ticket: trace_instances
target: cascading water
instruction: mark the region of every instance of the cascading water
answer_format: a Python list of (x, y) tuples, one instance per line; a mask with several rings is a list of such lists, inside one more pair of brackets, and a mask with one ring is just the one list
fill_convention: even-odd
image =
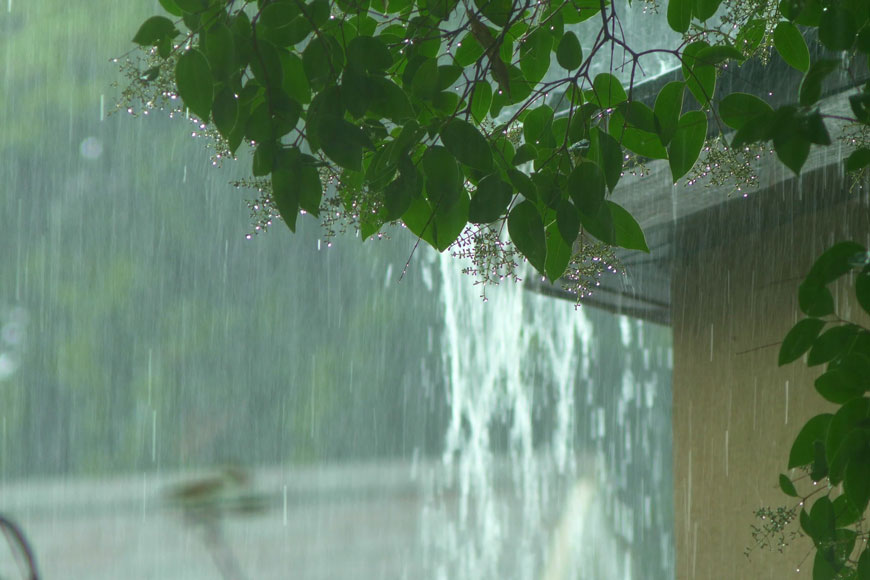
[[(669, 448), (652, 448), (655, 442), (668, 444), (669, 394), (653, 372), (635, 380), (632, 367), (638, 362), (650, 370), (655, 355), (664, 363), (669, 355), (660, 345), (657, 352), (639, 343), (639, 362), (628, 354), (611, 361), (597, 345), (598, 331), (615, 330), (595, 322), (616, 317), (574, 308), (572, 304), (524, 291), (521, 284), (504, 284), (482, 305), (478, 290), (450, 257), (439, 256), (435, 264), (440, 273), (444, 324), (442, 355), (450, 413), (442, 464), (425, 475), (426, 501), (422, 520), (425, 568), (436, 579), (544, 579), (593, 578), (626, 579), (634, 577), (654, 534), (657, 563), (644, 562), (645, 578), (673, 578), (670, 518), (667, 499), (659, 506), (660, 498), (670, 496)], [(643, 338), (643, 328), (623, 318), (619, 332), (626, 347)], [(612, 362), (622, 369), (620, 380), (609, 379), (603, 369)], [(637, 466), (638, 453), (658, 463)], [(653, 417), (663, 407), (665, 416)]]

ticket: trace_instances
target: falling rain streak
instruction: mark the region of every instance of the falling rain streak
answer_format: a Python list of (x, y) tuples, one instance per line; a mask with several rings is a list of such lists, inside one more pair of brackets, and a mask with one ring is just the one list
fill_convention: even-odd
[[(215, 170), (184, 116), (113, 114), (118, 63), (107, 60), (128, 50), (131, 32), (155, 7), (96, 0), (88, 11), (44, 9), (60, 2), (17, 4), (6, 2), (14, 33), (0, 36), (6, 67), (0, 205), (6, 226), (0, 235), (0, 403), (3, 407), (0, 477), (4, 513), (16, 517), (31, 539), (45, 577), (103, 580), (152, 575), (189, 580), (216, 576), (215, 564), (203, 537), (223, 537), (249, 577), (350, 578), (416, 578), (438, 580), (559, 580), (591, 578), (670, 580), (674, 577), (670, 375), (673, 362), (670, 329), (534, 293), (522, 283), (487, 289), (488, 303), (457, 262), (419, 247), (404, 271), (416, 241), (404, 230), (388, 231), (390, 241), (327, 237), (310, 215), (300, 216), (295, 238), (278, 221), (268, 235), (254, 236), (245, 203), (257, 193), (228, 183), (246, 177), (248, 152)], [(178, 490), (222, 489), (202, 504), (220, 514), (221, 529), (206, 529), (191, 510), (172, 503)], [(49, 82), (32, 84), (33, 70)]]

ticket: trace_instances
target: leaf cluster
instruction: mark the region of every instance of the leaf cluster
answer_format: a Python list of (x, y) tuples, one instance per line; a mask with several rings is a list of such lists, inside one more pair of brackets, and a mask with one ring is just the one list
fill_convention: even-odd
[[(627, 157), (668, 160), (674, 182), (691, 172), (708, 138), (711, 117), (721, 132), (733, 129), (732, 149), (769, 141), (783, 163), (799, 173), (813, 144), (828, 145), (831, 141), (818, 106), (825, 78), (840, 66), (835, 60), (811, 62), (801, 27), (818, 28), (821, 41), (834, 50), (868, 50), (867, 8), (861, 1), (840, 2), (822, 11), (823, 0), (792, 0), (780, 6), (772, 34), (774, 46), (786, 62), (805, 73), (797, 104), (774, 109), (759, 97), (738, 93), (717, 98), (716, 75), (730, 61), (742, 62), (761, 41), (752, 18), (732, 35), (708, 27), (723, 0), (669, 0), (666, 19), (674, 30), (689, 34), (682, 46), (636, 52), (621, 34), (617, 6), (597, 0), (462, 0), (228, 0), (160, 0), (168, 15), (145, 20), (132, 41), (174, 65), (169, 73), (186, 108), (205, 124), (215, 127), (233, 155), (244, 141), (254, 147), (251, 174), (269, 179), (270, 199), (291, 231), (301, 211), (318, 217), (325, 197), (335, 194), (320, 180), (321, 168), (371, 202), (360, 224), (363, 240), (373, 236), (387, 223), (398, 221), (440, 252), (455, 244), (465, 229), (488, 225), (504, 235), (538, 272), (553, 281), (563, 276), (577, 257), (577, 242), (583, 236), (612, 246), (649, 251), (642, 230), (630, 213), (611, 199)], [(673, 55), (680, 60), (684, 80), (667, 83), (649, 103), (633, 97), (634, 83), (645, 58)], [(620, 49), (631, 79), (626, 87), (613, 73), (592, 74), (594, 62)], [(869, 123), (870, 89), (851, 97), (856, 122)], [(597, 37), (579, 38), (576, 24), (594, 18), (602, 22)], [(850, 157), (850, 170), (870, 165), (870, 152), (863, 148)], [(166, 81), (159, 65), (142, 73), (142, 83)], [(520, 123), (520, 141), (507, 139), (507, 129)], [(716, 31), (720, 40), (711, 45), (708, 36), (693, 31)]]
[[(853, 275), (858, 303), (870, 315), (870, 256), (864, 246), (854, 242), (842, 242), (831, 247), (818, 258), (800, 287), (798, 294), (800, 308), (807, 317), (799, 321), (787, 334), (779, 352), (779, 365), (787, 364), (805, 355), (808, 366), (826, 365), (826, 371), (815, 380), (815, 388), (823, 398), (840, 406), (836, 413), (823, 413), (812, 418), (803, 426), (792, 445), (788, 462), (788, 468), (805, 468), (814, 482), (828, 480), (830, 490), (842, 484), (842, 493), (832, 501), (828, 496), (817, 498), (809, 512), (802, 510), (800, 514), (801, 529), (813, 540), (816, 550), (813, 578), (860, 577), (870, 573), (870, 551), (864, 549), (856, 563), (851, 558), (858, 534), (851, 526), (862, 520), (870, 499), (870, 399), (864, 395), (870, 388), (870, 330), (835, 317), (835, 303), (829, 285), (844, 276)], [(780, 475), (780, 486), (787, 495), (800, 497), (794, 483), (785, 475)]]

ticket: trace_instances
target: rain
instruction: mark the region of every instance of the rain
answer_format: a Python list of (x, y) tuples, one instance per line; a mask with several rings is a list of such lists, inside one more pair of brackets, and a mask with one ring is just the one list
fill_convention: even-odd
[[(264, 226), (257, 218), (256, 191), (235, 185), (247, 179), (251, 152), (242, 146), (238, 160), (212, 160), (200, 127), (183, 116), (115, 108), (126, 79), (120, 69), (138, 24), (161, 9), (158, 2), (90, 1), (86, 10), (67, 1), (7, 2), (0, 14), (3, 88), (0, 92), (0, 213), (0, 515), (22, 531), (41, 578), (225, 579), (672, 580), (679, 571), (701, 579), (733, 557), (716, 551), (719, 529), (708, 522), (733, 516), (726, 505), (736, 497), (770, 495), (779, 467), (763, 473), (748, 450), (800, 426), (812, 408), (803, 376), (755, 370), (775, 359), (775, 345), (793, 322), (792, 304), (773, 289), (804, 274), (788, 257), (797, 251), (805, 262), (834, 240), (830, 232), (814, 229), (816, 212), (843, 219), (837, 233), (868, 243), (866, 189), (844, 202), (840, 151), (820, 151), (811, 161), (814, 181), (777, 188), (791, 176), (766, 150), (751, 160), (757, 179), (785, 209), (776, 213), (757, 203), (754, 188), (705, 187), (710, 173), (702, 169), (694, 185), (672, 184), (666, 165), (624, 178), (616, 195), (643, 223), (652, 253), (618, 252), (619, 264), (581, 304), (528, 271), (484, 290), (449, 251), (439, 254), (398, 226), (364, 242), (352, 230), (332, 236), (312, 216), (300, 215), (294, 235), (279, 221)], [(637, 1), (623, 24), (645, 32), (640, 44), (660, 42), (668, 24)], [(20, 578), (28, 556), (0, 545), (0, 578)], [(677, 63), (665, 59), (648, 63), (644, 80), (665, 83)], [(750, 247), (763, 228), (778, 229), (768, 257)], [(791, 95), (801, 76), (774, 73), (768, 82)], [(713, 481), (747, 478), (758, 479), (720, 497)], [(840, 189), (822, 198), (808, 195), (809, 187), (835, 180)], [(738, 300), (747, 315), (736, 321), (727, 314)], [(731, 79), (738, 88), (755, 72)], [(785, 465), (784, 450), (769, 463)]]

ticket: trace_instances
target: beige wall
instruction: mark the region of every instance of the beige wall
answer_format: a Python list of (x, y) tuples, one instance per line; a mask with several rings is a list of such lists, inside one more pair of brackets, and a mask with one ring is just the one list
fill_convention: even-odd
[[(692, 219), (678, 228), (672, 291), (674, 343), (673, 408), (676, 554), (678, 579), (779, 579), (793, 576), (799, 564), (805, 578), (811, 567), (811, 558), (800, 564), (812, 547), (807, 538), (795, 540), (783, 554), (754, 548), (748, 560), (743, 553), (754, 544), (749, 526), (758, 523), (752, 512), (762, 506), (794, 505), (777, 487), (778, 473), (785, 472), (791, 443), (807, 418), (833, 408), (814, 391), (812, 382), (821, 369), (808, 370), (801, 360), (780, 369), (776, 364), (780, 341), (800, 316), (796, 288), (814, 259), (832, 242), (851, 238), (870, 246), (870, 216), (867, 193), (846, 195), (844, 187), (822, 171), (805, 178), (799, 193), (795, 183), (728, 203), (701, 219)], [(848, 315), (859, 309), (853, 298), (838, 290), (838, 312)]]

